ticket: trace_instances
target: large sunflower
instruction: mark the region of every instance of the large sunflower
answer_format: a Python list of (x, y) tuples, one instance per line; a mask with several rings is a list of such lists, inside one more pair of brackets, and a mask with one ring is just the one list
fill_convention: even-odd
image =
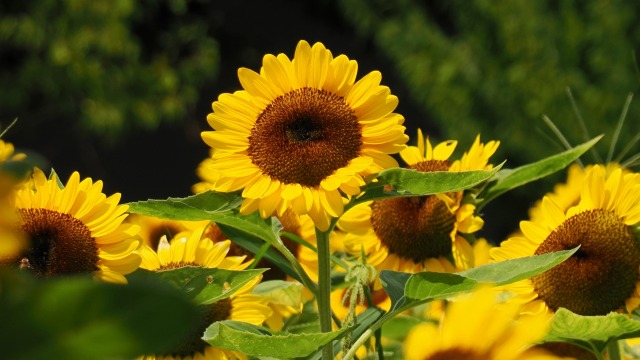
[(404, 355), (406, 360), (439, 360), (443, 359), (496, 360), (535, 359), (560, 359), (538, 348), (533, 348), (536, 342), (541, 341), (546, 334), (550, 321), (548, 316), (530, 316), (518, 318), (519, 306), (513, 303), (505, 304), (497, 303), (493, 292), (487, 288), (475, 292), (463, 299), (449, 303), (439, 324), (426, 322), (412, 328), (404, 343)]
[[(480, 217), (474, 215), (475, 205), (462, 203), (462, 192), (449, 193), (426, 196), (378, 200), (361, 204), (356, 206), (343, 215), (337, 225), (347, 233), (344, 239), (347, 250), (358, 255), (363, 249), (367, 257), (367, 262), (380, 270), (386, 269), (412, 273), (422, 271), (432, 271), (449, 272), (474, 266), (473, 249), (469, 243), (461, 234), (470, 234), (482, 228), (484, 223)], [(424, 172), (433, 171), (461, 171), (490, 168), (488, 160), (498, 147), (498, 142), (492, 141), (485, 145), (480, 142), (478, 137), (468, 152), (463, 155), (461, 159), (451, 163), (449, 158), (457, 146), (457, 141), (445, 141), (433, 147), (428, 138), (425, 140), (420, 129), (418, 135), (418, 146), (411, 146), (399, 153), (409, 168)]]
[[(206, 328), (216, 321), (229, 320), (241, 321), (259, 326), (271, 315), (271, 310), (267, 305), (267, 298), (250, 293), (261, 279), (260, 275), (229, 297), (211, 304), (201, 306), (204, 315), (198, 328), (194, 329), (192, 335), (183, 341), (180, 347), (169, 354), (143, 356), (144, 360), (164, 359), (246, 359), (245, 355), (234, 351), (230, 351), (208, 345), (201, 338)], [(204, 235), (206, 226), (201, 226), (192, 230), (179, 233), (170, 242), (164, 237), (158, 245), (157, 252), (145, 245), (140, 250), (143, 259), (141, 267), (149, 270), (160, 271), (192, 266), (210, 268), (222, 268), (230, 270), (243, 270), (249, 263), (243, 261), (245, 257), (227, 257), (230, 245), (230, 240), (215, 243)]]
[[(568, 167), (566, 182), (555, 185), (553, 191), (545, 195), (558, 205), (561, 210), (565, 211), (571, 207), (577, 205), (580, 199), (580, 195), (585, 177), (587, 171), (593, 167), (593, 164), (583, 167), (579, 164), (575, 163)], [(541, 206), (542, 201), (538, 200), (529, 210), (529, 218), (532, 220), (543, 218)], [(604, 165), (599, 165), (605, 167), (605, 172), (607, 176), (617, 169), (622, 169), (624, 175), (631, 171), (623, 168), (617, 163), (608, 163)]]
[(37, 276), (48, 276), (79, 273), (92, 273), (95, 278), (111, 282), (126, 283), (125, 275), (138, 268), (141, 260), (135, 250), (139, 248), (141, 242), (138, 236), (139, 226), (123, 224), (128, 206), (119, 204), (120, 194), (117, 193), (108, 197), (102, 194), (102, 181), (93, 182), (89, 177), (81, 181), (77, 171), (71, 175), (65, 186), (61, 188), (56, 174), (49, 181), (42, 171), (36, 169), (29, 182), (16, 192), (14, 204), (19, 219), (18, 225), (29, 241), (27, 246), (14, 260), (15, 265), (31, 271)]
[(524, 310), (531, 313), (553, 312), (561, 306), (581, 315), (604, 315), (612, 311), (623, 310), (631, 311), (640, 305), (640, 244), (632, 228), (640, 222), (640, 174), (634, 173), (623, 174), (621, 169), (613, 170), (608, 177), (602, 166), (595, 166), (587, 171), (579, 203), (565, 211), (548, 197), (543, 198), (541, 205), (541, 217), (520, 223), (522, 235), (509, 238), (498, 247), (491, 250), (492, 260), (497, 261), (570, 249), (580, 245), (578, 252), (564, 262), (541, 275), (506, 286), (506, 290), (514, 293), (513, 301), (526, 304)]
[(339, 217), (343, 211), (343, 196), (352, 196), (358, 194), (366, 176), (398, 164), (390, 155), (402, 150), (408, 138), (404, 133), (403, 117), (393, 112), (399, 100), (391, 94), (388, 87), (380, 85), (381, 73), (375, 70), (356, 82), (357, 63), (343, 55), (335, 57), (320, 42), (311, 46), (305, 41), (299, 41), (292, 61), (285, 54), (265, 55), (260, 73), (244, 68), (239, 69), (238, 76), (244, 90), (222, 94), (212, 105), (213, 111), (206, 120), (214, 130), (201, 133), (203, 140), (214, 149), (211, 160), (207, 161), (199, 171), (212, 181), (214, 190), (228, 192), (243, 189), (242, 195), (245, 199), (240, 210), (244, 215), (258, 210), (262, 217), (281, 214), (290, 206), (299, 215), (308, 214), (320, 230), (328, 230), (331, 217)]

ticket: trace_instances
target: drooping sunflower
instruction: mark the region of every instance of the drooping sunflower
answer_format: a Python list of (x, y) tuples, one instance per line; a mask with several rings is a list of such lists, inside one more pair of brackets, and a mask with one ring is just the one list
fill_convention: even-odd
[(119, 192), (108, 197), (102, 193), (102, 182), (86, 178), (80, 182), (79, 172), (73, 172), (63, 189), (59, 185), (57, 175), (48, 180), (41, 170), (35, 169), (31, 179), (16, 192), (13, 205), (17, 212), (19, 230), (25, 234), (28, 244), (20, 254), (12, 260), (15, 265), (31, 271), (37, 276), (50, 276), (81, 273), (92, 273), (94, 277), (108, 282), (127, 283), (125, 275), (132, 272), (139, 267), (141, 259), (135, 251), (141, 244), (138, 226), (123, 223), (128, 206), (119, 204), (120, 196)]
[(632, 228), (640, 222), (640, 174), (634, 173), (623, 174), (621, 169), (614, 170), (607, 177), (603, 166), (595, 166), (587, 171), (578, 204), (564, 211), (550, 198), (544, 197), (541, 204), (542, 215), (539, 219), (520, 222), (521, 235), (510, 238), (490, 251), (493, 262), (562, 250), (568, 250), (580, 245), (580, 249), (566, 261), (544, 273), (529, 279), (505, 286), (505, 290), (514, 293), (513, 301), (525, 304), (523, 311), (530, 313), (553, 312), (561, 306), (581, 315), (605, 315), (612, 311), (631, 311), (640, 305), (640, 244)]
[[(481, 229), (484, 223), (482, 219), (474, 214), (475, 205), (462, 202), (462, 191), (435, 195), (377, 200), (357, 205), (344, 214), (337, 225), (347, 233), (344, 239), (347, 250), (358, 255), (362, 248), (367, 256), (367, 262), (375, 266), (378, 271), (385, 269), (412, 273), (422, 271), (434, 271), (449, 272), (474, 266), (473, 250), (469, 242), (459, 234), (470, 234)], [(448, 161), (457, 145), (457, 141), (445, 141), (433, 147), (428, 138), (425, 140), (420, 129), (418, 135), (418, 146), (409, 146), (399, 154), (410, 168), (423, 172), (434, 171), (461, 171), (492, 168), (487, 159), (496, 151), (498, 144), (495, 140), (483, 145), (477, 137), (469, 151), (464, 154), (461, 159), (453, 162)]]
[(511, 303), (503, 304), (496, 301), (494, 293), (489, 288), (476, 291), (463, 299), (450, 302), (447, 306), (444, 315), (439, 323), (425, 322), (412, 328), (407, 337), (403, 346), (405, 359), (416, 360), (467, 359), (472, 360), (561, 359), (533, 346), (545, 336), (550, 324), (550, 318), (545, 315), (518, 317), (519, 305)]
[(263, 217), (283, 213), (289, 206), (299, 215), (308, 214), (320, 230), (327, 231), (331, 217), (339, 217), (343, 211), (343, 198), (358, 194), (366, 176), (398, 164), (390, 155), (402, 150), (408, 138), (404, 133), (403, 116), (392, 112), (399, 102), (386, 86), (381, 86), (381, 72), (373, 71), (356, 82), (357, 62), (342, 55), (336, 57), (319, 42), (311, 46), (305, 41), (300, 41), (296, 48), (294, 58), (290, 59), (284, 54), (264, 56), (260, 73), (244, 68), (239, 69), (238, 76), (244, 90), (222, 94), (212, 105), (213, 111), (206, 119), (214, 131), (202, 132), (202, 139), (213, 149), (211, 160), (202, 165), (198, 172), (213, 182), (213, 190), (225, 192), (242, 190), (243, 202), (240, 210), (244, 215), (256, 211)]
[[(229, 297), (207, 305), (200, 305), (203, 313), (200, 325), (194, 329), (190, 337), (184, 340), (180, 347), (168, 354), (159, 354), (143, 356), (143, 360), (198, 359), (247, 359), (244, 354), (211, 346), (201, 339), (205, 330), (215, 321), (230, 320), (240, 321), (259, 326), (271, 315), (271, 310), (267, 305), (267, 298), (250, 293), (261, 280), (260, 276), (255, 278)], [(222, 268), (230, 270), (243, 270), (249, 263), (243, 261), (245, 257), (227, 257), (230, 245), (230, 240), (215, 243), (203, 235), (207, 226), (201, 226), (192, 230), (179, 233), (170, 242), (164, 237), (160, 242), (156, 252), (144, 244), (140, 251), (143, 260), (141, 267), (145, 269), (157, 271), (174, 269), (189, 266), (211, 268)]]

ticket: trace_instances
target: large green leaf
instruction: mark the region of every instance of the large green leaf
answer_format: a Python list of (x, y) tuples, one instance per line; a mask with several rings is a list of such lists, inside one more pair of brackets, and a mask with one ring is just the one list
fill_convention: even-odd
[(550, 328), (544, 342), (569, 342), (593, 351), (602, 352), (605, 348), (608, 342), (623, 339), (640, 337), (640, 321), (632, 319), (624, 314), (615, 313), (611, 313), (605, 316), (584, 316), (578, 315), (564, 308), (559, 308), (555, 314)]
[(500, 262), (487, 264), (464, 271), (452, 274), (446, 273), (426, 272), (416, 273), (409, 278), (405, 287), (405, 296), (412, 299), (422, 300), (427, 299), (443, 299), (461, 293), (470, 291), (481, 284), (503, 285), (526, 279), (541, 273), (559, 264), (576, 252), (578, 248), (573, 249), (514, 259)]
[(382, 284), (392, 301), (392, 311), (410, 303), (417, 301), (442, 299), (473, 290), (481, 284), (503, 285), (522, 280), (541, 273), (569, 258), (578, 248), (567, 250), (487, 264), (461, 272), (453, 273), (424, 272), (413, 274), (384, 270), (380, 274)]
[[(222, 193), (209, 191), (200, 194), (184, 198), (169, 198), (165, 200), (151, 200), (129, 203), (129, 212), (167, 219), (191, 221), (208, 220), (215, 222), (231, 241), (253, 253), (260, 251), (265, 241), (277, 249), (284, 248), (279, 236), (282, 226), (275, 216), (263, 220), (257, 212), (247, 215), (241, 215), (237, 209), (243, 198), (237, 193)], [(281, 253), (272, 248), (266, 251), (264, 257), (288, 275), (300, 280), (298, 275)]]
[(183, 198), (169, 198), (165, 200), (159, 200), (153, 199), (129, 203), (129, 212), (161, 218), (176, 220), (194, 221), (201, 220), (211, 220), (221, 213), (224, 213), (237, 208), (242, 203), (242, 197), (237, 193), (225, 193), (210, 191)]
[(325, 344), (344, 335), (351, 328), (344, 328), (334, 332), (320, 333), (282, 334), (273, 335), (261, 328), (244, 323), (228, 320), (213, 323), (204, 333), (203, 340), (212, 345), (234, 351), (240, 351), (253, 356), (263, 356), (284, 359), (308, 356), (317, 351)]
[[(502, 165), (502, 163), (490, 170), (484, 170), (457, 172), (442, 171), (428, 172), (420, 172), (412, 169), (398, 168), (393, 168), (384, 170), (377, 175), (378, 182), (373, 182), (363, 188), (364, 194), (357, 198), (353, 205), (362, 202), (371, 200), (410, 196), (418, 196), (457, 191), (461, 191), (475, 186), (489, 179), (498, 172)], [(384, 189), (388, 185), (392, 185), (393, 189)]]
[(138, 274), (145, 273), (145, 276), (155, 276), (179, 289), (198, 304), (209, 304), (222, 299), (229, 297), (257, 276), (264, 272), (266, 269), (260, 269), (236, 271), (216, 268), (206, 268), (200, 267), (189, 266), (175, 269), (152, 272), (142, 270), (138, 270), (133, 274), (129, 276), (131, 278), (130, 282), (135, 283)]
[(27, 274), (5, 271), (0, 273), (0, 320), (0, 352), (3, 359), (80, 359), (131, 358), (145, 354), (166, 353), (177, 346), (197, 323), (199, 314), (195, 304), (172, 287), (156, 279), (125, 285), (118, 285), (99, 282), (87, 277), (69, 277), (50, 279), (35, 279)]
[(477, 206), (478, 211), (490, 201), (502, 194), (508, 191), (534, 181), (545, 177), (563, 169), (576, 160), (598, 142), (603, 137), (601, 135), (573, 148), (563, 152), (546, 158), (536, 162), (513, 169), (505, 169), (500, 171), (496, 174), (495, 181), (490, 183), (487, 188), (477, 197), (483, 199)]

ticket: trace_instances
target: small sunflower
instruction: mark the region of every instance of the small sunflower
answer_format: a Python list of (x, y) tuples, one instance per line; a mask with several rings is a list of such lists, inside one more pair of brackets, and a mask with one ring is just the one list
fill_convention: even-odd
[(128, 206), (119, 204), (120, 194), (117, 193), (108, 197), (102, 194), (102, 181), (93, 182), (89, 177), (81, 181), (77, 171), (71, 175), (64, 188), (59, 187), (57, 175), (48, 180), (42, 171), (36, 168), (29, 182), (16, 192), (14, 203), (18, 218), (18, 226), (29, 240), (28, 247), (13, 260), (20, 268), (30, 270), (37, 276), (48, 276), (81, 273), (92, 273), (95, 278), (111, 282), (126, 283), (125, 275), (134, 271), (139, 267), (141, 259), (135, 250), (139, 248), (141, 242), (138, 236), (139, 227), (131, 224), (123, 224)]
[[(386, 269), (411, 273), (423, 271), (439, 271), (449, 272), (474, 266), (473, 249), (469, 243), (461, 234), (470, 234), (481, 229), (484, 223), (480, 217), (474, 215), (475, 205), (462, 202), (462, 192), (449, 193), (425, 196), (378, 200), (357, 205), (347, 212), (338, 222), (338, 226), (348, 233), (344, 238), (346, 250), (358, 255), (362, 248), (367, 256), (367, 262), (380, 270)], [(498, 142), (492, 141), (485, 145), (480, 142), (478, 137), (468, 152), (463, 155), (461, 159), (451, 163), (449, 158), (457, 146), (457, 141), (445, 141), (433, 147), (428, 139), (424, 139), (422, 132), (418, 129), (418, 146), (409, 146), (400, 153), (409, 168), (424, 172), (435, 171), (462, 171), (492, 168), (487, 159), (497, 150)]]
[(327, 231), (331, 218), (339, 217), (343, 211), (343, 195), (348, 197), (359, 194), (367, 176), (398, 164), (390, 155), (401, 151), (408, 138), (404, 133), (403, 116), (392, 112), (398, 104), (397, 96), (392, 96), (388, 87), (380, 85), (381, 73), (375, 70), (356, 82), (357, 63), (343, 55), (335, 57), (320, 42), (311, 46), (305, 41), (299, 41), (292, 61), (284, 54), (264, 56), (260, 73), (244, 68), (239, 69), (238, 76), (244, 90), (222, 94), (212, 105), (213, 111), (206, 119), (214, 131), (204, 131), (201, 138), (213, 149), (211, 160), (201, 165), (198, 173), (213, 183), (213, 190), (225, 192), (241, 190), (244, 201), (240, 209), (243, 215), (257, 211), (265, 218), (277, 213), (282, 214), (289, 206), (299, 215), (308, 214), (320, 230)]
[(564, 212), (551, 198), (544, 197), (541, 204), (542, 215), (538, 219), (520, 222), (521, 236), (510, 237), (498, 247), (491, 250), (492, 261), (498, 261), (570, 249), (580, 245), (578, 252), (561, 264), (538, 276), (509, 285), (504, 288), (514, 294), (513, 301), (526, 304), (524, 310), (531, 313), (553, 312), (561, 306), (581, 315), (605, 315), (612, 311), (631, 311), (640, 305), (640, 244), (632, 227), (640, 223), (640, 174), (634, 173), (623, 174), (622, 169), (613, 170), (608, 177), (602, 166), (595, 166), (586, 172), (579, 203)]
[(488, 289), (481, 289), (461, 299), (449, 303), (439, 324), (427, 321), (412, 328), (404, 342), (405, 360), (439, 360), (450, 359), (489, 360), (542, 359), (560, 359), (532, 346), (545, 337), (550, 323), (550, 316), (528, 316), (518, 318), (519, 306), (512, 303), (496, 303), (495, 293)]
[[(159, 355), (148, 355), (141, 358), (145, 360), (178, 359), (246, 359), (244, 354), (215, 347), (209, 345), (201, 339), (203, 333), (214, 321), (231, 320), (241, 321), (259, 326), (272, 314), (265, 297), (250, 293), (261, 279), (260, 275), (229, 297), (211, 304), (201, 306), (203, 316), (199, 327), (195, 329), (190, 337), (184, 340), (180, 347), (169, 354)], [(190, 266), (209, 268), (222, 268), (230, 270), (243, 270), (249, 263), (243, 263), (244, 257), (236, 258), (226, 256), (229, 250), (230, 240), (215, 243), (203, 235), (207, 226), (202, 226), (192, 230), (179, 233), (170, 242), (164, 237), (160, 242), (156, 252), (144, 244), (140, 251), (143, 259), (141, 267), (150, 270), (158, 271), (174, 269)]]

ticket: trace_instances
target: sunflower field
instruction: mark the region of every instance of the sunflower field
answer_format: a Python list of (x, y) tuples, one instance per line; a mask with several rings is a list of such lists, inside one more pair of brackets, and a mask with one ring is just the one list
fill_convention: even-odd
[[(604, 48), (623, 48), (640, 37), (629, 13), (639, 5), (593, 1), (582, 4), (513, 2), (501, 9), (486, 0), (471, 3), (433, 2), (327, 1), (311, 5), (279, 3), (261, 11), (191, 1), (97, 3), (81, 0), (1, 5), (8, 16), (0, 20), (0, 42), (5, 44), (2, 77), (16, 85), (0, 102), (25, 112), (1, 121), (0, 152), (0, 359), (406, 359), (415, 360), (640, 359), (640, 180), (639, 129), (632, 96), (640, 77), (599, 74)], [(265, 17), (291, 4), (292, 24), (313, 28), (313, 19), (332, 10), (345, 16), (323, 34), (329, 41), (297, 39), (276, 51), (259, 53), (239, 44), (243, 37), (226, 25), (237, 11), (248, 24), (257, 13)], [(586, 44), (584, 72), (560, 73), (553, 57), (566, 59), (567, 49), (548, 52), (547, 35), (559, 43)], [(226, 67), (225, 49), (244, 48), (234, 65), (233, 83), (204, 94), (202, 88)], [(370, 42), (352, 44), (363, 60), (328, 46), (344, 26)], [(545, 79), (558, 79), (586, 90), (587, 104), (603, 99), (598, 112), (588, 113), (567, 85), (544, 94)], [(198, 155), (181, 159), (180, 131), (197, 134)], [(46, 143), (83, 146), (58, 165)], [(136, 194), (114, 191), (107, 178), (144, 186)], [(150, 143), (144, 139), (169, 130), (144, 158), (137, 158)], [(536, 136), (528, 119), (538, 115), (548, 134)], [(567, 28), (562, 37), (548, 33), (539, 21), (547, 11), (549, 28)], [(599, 96), (597, 89), (627, 89), (622, 97)], [(207, 102), (206, 114), (196, 120), (190, 119), (200, 100)], [(620, 35), (605, 47), (595, 47), (603, 33)], [(108, 172), (99, 151), (108, 149), (115, 154)], [(73, 155), (94, 167), (73, 167)], [(228, 30), (215, 41), (209, 27)], [(482, 60), (495, 49), (495, 58), (486, 68)], [(533, 18), (515, 21), (510, 15), (528, 13)], [(586, 31), (582, 23), (592, 21), (600, 30)], [(558, 105), (558, 94), (564, 95), (570, 110)], [(401, 92), (386, 82), (388, 69)], [(587, 121), (611, 116), (615, 112), (616, 121)], [(404, 95), (415, 107), (400, 107)], [(562, 119), (544, 114), (545, 105)], [(371, 60), (380, 60), (385, 77)], [(536, 36), (512, 40), (528, 31)], [(177, 178), (189, 188), (175, 189)], [(263, 2), (247, 2), (259, 10)]]

